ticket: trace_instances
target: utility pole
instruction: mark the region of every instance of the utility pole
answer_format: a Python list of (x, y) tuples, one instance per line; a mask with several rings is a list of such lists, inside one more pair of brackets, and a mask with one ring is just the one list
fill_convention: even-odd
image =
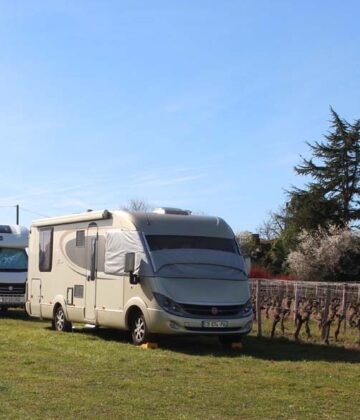
[(18, 204), (14, 207), (16, 207), (16, 224), (19, 225), (19, 206)]

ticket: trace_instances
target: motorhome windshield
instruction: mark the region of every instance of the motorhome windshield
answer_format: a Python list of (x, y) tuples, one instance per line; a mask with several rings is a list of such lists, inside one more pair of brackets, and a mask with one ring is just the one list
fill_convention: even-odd
[(190, 236), (166, 235), (146, 235), (147, 242), (151, 251), (167, 250), (172, 249), (200, 249), (226, 252), (238, 254), (238, 249), (234, 239), (210, 237)]
[(27, 256), (26, 251), (22, 249), (4, 248), (0, 248), (0, 272), (12, 272), (10, 271), (19, 272), (23, 272), (27, 271)]

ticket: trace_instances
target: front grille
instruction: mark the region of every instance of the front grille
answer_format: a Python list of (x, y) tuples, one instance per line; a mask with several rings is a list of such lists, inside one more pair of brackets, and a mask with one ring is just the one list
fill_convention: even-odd
[(232, 316), (236, 316), (241, 310), (241, 305), (223, 305), (219, 306), (213, 305), (201, 305), (183, 304), (179, 304), (185, 312), (189, 314), (197, 317), (206, 318), (212, 317), (216, 318), (220, 318), (222, 317), (227, 318)]
[(25, 284), (2, 283), (0, 283), (0, 284), (0, 295), (5, 296), (10, 295), (15, 296), (20, 295), (24, 295), (25, 293)]

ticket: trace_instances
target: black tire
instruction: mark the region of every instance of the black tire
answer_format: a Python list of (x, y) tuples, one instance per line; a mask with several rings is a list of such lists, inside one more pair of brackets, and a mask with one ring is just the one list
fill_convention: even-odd
[(8, 307), (1, 307), (0, 310), (1, 312), (6, 313), (8, 311)]
[(56, 331), (61, 331), (68, 332), (72, 330), (72, 326), (71, 322), (67, 321), (66, 318), (65, 313), (62, 307), (62, 306), (59, 305), (56, 309), (54, 313), (53, 325)]
[(141, 311), (137, 311), (131, 318), (130, 327), (130, 329), (132, 341), (134, 345), (140, 345), (145, 344), (148, 340), (148, 329), (145, 318)]
[(238, 343), (242, 341), (242, 335), (221, 335), (218, 337), (221, 344), (226, 348), (231, 348), (233, 342), (234, 343)]

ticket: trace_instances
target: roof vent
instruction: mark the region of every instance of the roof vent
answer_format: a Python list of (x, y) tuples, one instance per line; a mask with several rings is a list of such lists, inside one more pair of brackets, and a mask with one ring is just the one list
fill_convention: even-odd
[(167, 215), (183, 215), (187, 216), (191, 215), (191, 211), (189, 210), (185, 210), (177, 208), (165, 207), (161, 207), (163, 208), (157, 208), (153, 210), (153, 213)]

